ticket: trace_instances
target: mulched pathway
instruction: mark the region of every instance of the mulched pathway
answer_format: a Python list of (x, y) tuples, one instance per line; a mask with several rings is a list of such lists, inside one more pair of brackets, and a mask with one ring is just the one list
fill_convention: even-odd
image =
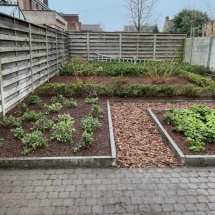
[[(84, 83), (93, 83), (97, 84), (102, 83), (107, 83), (110, 85), (112, 85), (117, 79), (117, 77), (109, 76), (104, 76), (86, 77), (76, 77), (78, 78), (71, 76), (54, 76), (50, 81), (50, 83), (57, 83), (55, 82), (62, 83), (68, 83), (80, 81)], [(150, 77), (128, 77), (127, 85), (128, 84), (152, 84), (152, 81)], [(170, 78), (167, 83), (170, 84), (184, 85), (189, 84), (194, 84), (188, 80), (175, 75), (171, 77)]]
[[(109, 131), (107, 109), (107, 100), (102, 98), (99, 99), (99, 105), (104, 109), (103, 118), (99, 119), (101, 126), (99, 129), (94, 132), (93, 138), (93, 142), (91, 146), (88, 150), (81, 150), (76, 153), (72, 153), (71, 148), (77, 145), (81, 138), (82, 133), (83, 133), (81, 121), (84, 116), (88, 115), (92, 105), (85, 103), (83, 98), (74, 98), (78, 106), (75, 108), (71, 108), (63, 107), (59, 113), (54, 113), (46, 116), (51, 119), (53, 117), (57, 117), (58, 114), (69, 114), (74, 118), (75, 122), (74, 126), (76, 130), (74, 134), (74, 138), (73, 143), (60, 143), (56, 141), (50, 142), (48, 147), (39, 149), (29, 154), (24, 157), (54, 157), (77, 156), (110, 156), (111, 154), (110, 144), (109, 137)], [(4, 158), (21, 157), (21, 153), (24, 146), (21, 141), (15, 138), (9, 128), (0, 127), (0, 138), (4, 138), (4, 143), (2, 147), (0, 147), (0, 158)], [(18, 105), (7, 114), (7, 116), (11, 115), (16, 116), (16, 112), (20, 110), (20, 106)], [(22, 125), (24, 130), (27, 132), (30, 132), (31, 124), (28, 122), (24, 122)], [(44, 112), (44, 110), (38, 109), (36, 105), (28, 105), (28, 108), (37, 112)], [(44, 96), (40, 96), (44, 104), (45, 103), (50, 104), (49, 100), (52, 97)], [(48, 138), (50, 137), (50, 131), (48, 131), (43, 134)], [(22, 102), (27, 103), (28, 101), (28, 97)]]
[[(117, 159), (119, 167), (142, 168), (149, 167), (174, 167), (180, 165), (177, 159), (155, 125), (147, 112), (147, 108), (158, 108), (162, 109), (177, 108), (186, 108), (194, 104), (193, 102), (164, 103), (160, 103), (156, 102), (150, 103), (116, 102), (111, 102), (111, 107), (112, 117), (114, 129), (114, 133), (115, 141), (117, 149)], [(209, 106), (215, 109), (215, 104), (210, 103)]]

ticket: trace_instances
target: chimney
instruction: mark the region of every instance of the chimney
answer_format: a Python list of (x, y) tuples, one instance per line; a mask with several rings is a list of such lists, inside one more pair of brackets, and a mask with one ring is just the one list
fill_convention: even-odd
[(48, 0), (43, 0), (43, 3), (48, 6)]
[(169, 21), (169, 16), (166, 16), (165, 20), (168, 21)]

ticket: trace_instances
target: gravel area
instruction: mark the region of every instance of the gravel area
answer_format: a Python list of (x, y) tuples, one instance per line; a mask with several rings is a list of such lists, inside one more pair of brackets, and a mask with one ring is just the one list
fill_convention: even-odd
[[(142, 168), (147, 167), (169, 167), (180, 166), (179, 162), (173, 153), (165, 140), (161, 135), (147, 112), (147, 108), (159, 108), (163, 109), (176, 108), (186, 108), (194, 104), (194, 102), (160, 103), (156, 102), (150, 103), (145, 102), (141, 103), (127, 102), (111, 102), (111, 107), (112, 117), (114, 129), (114, 134), (117, 151), (117, 161), (119, 167)], [(211, 107), (215, 108), (215, 104), (211, 103), (206, 103)]]

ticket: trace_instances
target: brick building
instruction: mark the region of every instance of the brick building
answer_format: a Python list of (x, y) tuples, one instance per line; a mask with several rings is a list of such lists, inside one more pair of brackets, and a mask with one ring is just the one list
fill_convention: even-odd
[(77, 14), (66, 14), (60, 13), (60, 14), (67, 22), (67, 30), (70, 31), (68, 30), (77, 31), (81, 31), (82, 27), (82, 23), (80, 22), (79, 21), (79, 15)]
[(7, 3), (11, 4), (12, 3), (14, 4), (15, 3), (19, 4), (21, 10), (50, 10), (48, 6), (48, 0), (4, 0), (8, 2)]

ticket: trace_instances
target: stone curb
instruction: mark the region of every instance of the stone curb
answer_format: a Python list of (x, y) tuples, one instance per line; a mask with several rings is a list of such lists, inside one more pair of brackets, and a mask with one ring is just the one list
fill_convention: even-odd
[[(181, 163), (181, 164), (191, 166), (215, 166), (215, 155), (184, 155), (175, 142), (170, 136), (161, 124), (150, 108), (146, 109), (148, 110), (149, 114), (153, 120), (160, 131), (162, 135), (167, 141), (175, 154), (179, 159)], [(153, 109), (154, 110), (161, 110), (159, 109)]]
[(107, 102), (108, 118), (110, 137), (111, 152), (111, 156), (93, 156), (71, 157), (37, 157), (25, 158), (21, 157), (13, 158), (0, 158), (0, 168), (48, 168), (52, 167), (57, 168), (61, 168), (82, 167), (88, 167), (92, 168), (99, 167), (115, 167), (116, 165), (116, 150), (113, 131), (112, 120), (111, 115), (110, 104), (108, 100)]

